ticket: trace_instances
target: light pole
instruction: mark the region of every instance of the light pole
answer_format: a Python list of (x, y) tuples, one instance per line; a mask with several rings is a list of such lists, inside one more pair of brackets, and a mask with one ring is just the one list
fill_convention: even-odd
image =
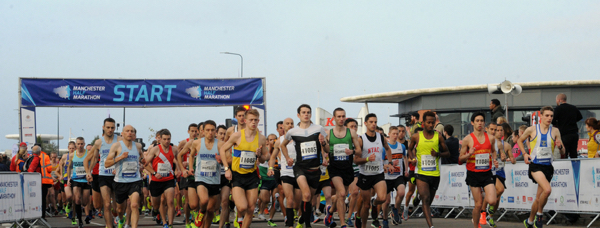
[(241, 76), (239, 77), (243, 77), (243, 58), (241, 54), (228, 52), (221, 52), (221, 54), (237, 55), (238, 56), (241, 58)]

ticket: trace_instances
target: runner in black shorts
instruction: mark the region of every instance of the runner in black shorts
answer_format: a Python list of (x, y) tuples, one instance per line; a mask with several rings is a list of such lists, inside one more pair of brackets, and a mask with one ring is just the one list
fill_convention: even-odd
[[(408, 163), (406, 157), (407, 156), (406, 149), (402, 143), (397, 142), (397, 138), (399, 134), (398, 128), (394, 126), (391, 126), (388, 131), (389, 135), (388, 144), (392, 151), (392, 164), (393, 168), (391, 172), (385, 174), (387, 189), (387, 193), (386, 202), (382, 205), (383, 213), (383, 226), (388, 227), (388, 218), (389, 206), (392, 200), (394, 200), (395, 205), (392, 209), (393, 217), (391, 222), (395, 225), (401, 224), (402, 220), (398, 212), (401, 206), (405, 191), (406, 178), (408, 173), (407, 169)], [(394, 191), (396, 189), (396, 194), (395, 199), (392, 199), (390, 192)], [(383, 164), (388, 164), (386, 157)]]
[[(302, 192), (302, 215), (299, 219), (299, 224), (305, 223), (306, 227), (311, 227), (310, 215), (312, 214), (312, 209), (311, 200), (317, 186), (321, 171), (319, 170), (320, 161), (323, 160), (323, 165), (327, 167), (328, 163), (329, 144), (325, 139), (327, 135), (323, 127), (319, 125), (312, 124), (311, 120), (311, 107), (306, 104), (301, 104), (297, 110), (297, 114), (300, 119), (299, 127), (291, 129), (286, 133), (285, 138), (281, 144), (280, 148), (289, 166), (294, 165), (293, 170), (299, 186)], [(295, 144), (296, 154), (295, 165), (293, 158), (290, 157), (286, 146), (293, 140)], [(326, 159), (321, 159), (322, 156)]]
[[(327, 168), (329, 172), (331, 183), (336, 190), (336, 194), (332, 201), (332, 205), (326, 205), (324, 222), (326, 226), (331, 226), (333, 214), (336, 210), (340, 218), (341, 226), (347, 225), (344, 219), (346, 210), (345, 203), (345, 198), (348, 193), (348, 189), (354, 180), (355, 174), (354, 175), (353, 165), (354, 155), (356, 152), (361, 150), (354, 145), (358, 145), (358, 137), (355, 131), (344, 126), (346, 119), (346, 113), (344, 109), (340, 108), (336, 108), (333, 112), (335, 123), (335, 127), (328, 132), (327, 140), (330, 145), (330, 151), (329, 156), (330, 160), (330, 164)], [(358, 172), (356, 172), (356, 176), (358, 176)]]

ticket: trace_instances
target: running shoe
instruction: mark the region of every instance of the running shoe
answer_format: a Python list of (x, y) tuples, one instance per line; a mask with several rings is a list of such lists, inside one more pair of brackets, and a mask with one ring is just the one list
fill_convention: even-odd
[(388, 220), (382, 220), (382, 228), (389, 228), (389, 225)]
[(402, 224), (402, 219), (401, 219), (397, 208), (393, 207), (392, 210), (393, 218), (392, 216), (392, 221), (393, 225), (397, 225)]
[(480, 217), (479, 224), (482, 225), (487, 225), (486, 215), (485, 212), (481, 212)]
[(224, 227), (226, 228), (230, 228), (230, 223), (228, 222), (226, 223), (225, 223)]
[(186, 224), (185, 227), (187, 228), (191, 228), (191, 224)]
[(296, 227), (294, 228), (304, 228), (304, 224), (298, 223)]
[(317, 215), (316, 216), (314, 212), (311, 216), (311, 219), (312, 223), (317, 223), (321, 220), (320, 219)]
[(167, 224), (163, 225), (163, 228), (169, 228), (169, 226), (170, 225)]
[(118, 228), (124, 228), (125, 222), (125, 218), (124, 217), (118, 221)]
[(79, 228), (83, 228), (84, 226), (82, 221), (81, 220), (78, 224), (78, 226)]
[(87, 217), (86, 215), (85, 222), (86, 224), (90, 224), (90, 220), (93, 219), (88, 215)]
[(352, 219), (348, 218), (347, 220), (346, 218), (346, 223), (348, 227), (354, 227), (354, 223), (353, 223)]
[(543, 222), (542, 220), (543, 216), (541, 215), (536, 215), (534, 221), (534, 226), (532, 227), (537, 228), (542, 228), (543, 226)]
[(497, 227), (492, 217), (488, 215), (486, 218), (487, 222), (487, 224), (491, 227), (495, 228)]
[(220, 215), (215, 215), (213, 218), (212, 224), (218, 224), (220, 221)]
[(373, 222), (371, 224), (372, 227), (377, 228), (381, 228), (381, 225), (378, 220), (373, 220)]
[(78, 224), (75, 218), (72, 218), (71, 220), (71, 224), (74, 225), (78, 225)]
[[(481, 224), (478, 224), (478, 228), (481, 228)], [(473, 218), (472, 221), (471, 219), (472, 223), (474, 223)]]
[(402, 218), (405, 222), (406, 221), (408, 220), (410, 216), (409, 217), (409, 212), (407, 207), (406, 206), (404, 210), (403, 211)]
[(327, 228), (328, 227), (331, 225), (332, 219), (332, 213), (330, 213), (331, 205), (327, 205), (329, 206), (326, 206), (325, 211), (324, 224)]
[(203, 223), (203, 220), (204, 214), (200, 212), (198, 212), (197, 216), (195, 218), (195, 226), (200, 227), (202, 227)]
[(265, 214), (259, 213), (257, 217), (259, 220), (266, 220), (265, 216), (263, 215)]
[(178, 209), (177, 212), (176, 217), (180, 217), (181, 215), (181, 210)]
[(156, 216), (156, 222), (158, 225), (162, 225), (162, 221), (160, 217), (160, 213), (157, 213)]
[(277, 227), (277, 224), (273, 222), (273, 221), (269, 219), (268, 221), (267, 219), (267, 222), (268, 226), (273, 227)]
[(358, 228), (362, 228), (362, 222), (361, 218), (357, 217), (355, 217), (355, 227)]
[(525, 219), (523, 223), (524, 223), (525, 228), (533, 228), (534, 226), (532, 223), (531, 225), (527, 223), (528, 219)]

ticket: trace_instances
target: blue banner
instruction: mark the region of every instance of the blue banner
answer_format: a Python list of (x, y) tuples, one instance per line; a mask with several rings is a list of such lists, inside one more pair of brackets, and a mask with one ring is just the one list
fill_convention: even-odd
[(259, 78), (225, 79), (206, 79), (152, 80), (90, 79), (47, 79), (21, 78), (21, 100), (22, 106), (48, 107), (53, 106), (80, 106), (127, 107), (136, 106), (140, 107), (149, 106), (219, 106), (242, 105), (257, 105), (264, 104), (263, 97), (263, 79)]

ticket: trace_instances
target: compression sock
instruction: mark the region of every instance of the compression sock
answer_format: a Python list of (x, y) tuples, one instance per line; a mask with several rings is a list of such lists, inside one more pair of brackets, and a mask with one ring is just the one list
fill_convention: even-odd
[(286, 227), (290, 227), (293, 226), (294, 222), (294, 210), (291, 208), (287, 208), (286, 211), (286, 216), (287, 220), (285, 221), (285, 225)]
[(373, 220), (377, 221), (378, 219), (378, 213), (379, 215), (377, 208), (377, 206), (373, 204), (371, 207), (371, 216)]
[(311, 227), (310, 215), (312, 215), (312, 207), (311, 202), (303, 202), (302, 211), (303, 209), (302, 213), (303, 217), (305, 217), (307, 218), (304, 218), (305, 228)]
[(82, 214), (82, 209), (81, 205), (75, 205), (75, 209), (77, 218), (79, 222), (82, 222), (82, 218), (81, 220)]
[(489, 216), (493, 216), (493, 215), (495, 211), (495, 210), (494, 206), (490, 205), (488, 209), (488, 212)]

